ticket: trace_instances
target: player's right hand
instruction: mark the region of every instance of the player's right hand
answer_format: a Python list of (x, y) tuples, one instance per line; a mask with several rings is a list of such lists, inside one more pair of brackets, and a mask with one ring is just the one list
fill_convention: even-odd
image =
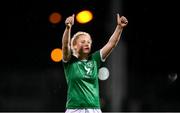
[(68, 27), (72, 27), (70, 26), (74, 25), (74, 14), (71, 16), (67, 17), (65, 21), (65, 25)]

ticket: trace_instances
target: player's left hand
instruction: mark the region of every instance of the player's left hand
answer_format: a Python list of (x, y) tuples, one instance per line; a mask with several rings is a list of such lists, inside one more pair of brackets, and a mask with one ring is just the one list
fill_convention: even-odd
[(117, 14), (117, 24), (121, 26), (122, 27), (123, 27), (127, 26), (128, 22), (129, 21), (125, 18), (127, 17), (121, 16), (121, 18), (119, 14)]

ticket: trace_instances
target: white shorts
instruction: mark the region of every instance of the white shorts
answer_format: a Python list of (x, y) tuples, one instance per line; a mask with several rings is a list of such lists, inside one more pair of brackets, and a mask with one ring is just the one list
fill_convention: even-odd
[(67, 113), (102, 113), (101, 109), (68, 109), (64, 112)]

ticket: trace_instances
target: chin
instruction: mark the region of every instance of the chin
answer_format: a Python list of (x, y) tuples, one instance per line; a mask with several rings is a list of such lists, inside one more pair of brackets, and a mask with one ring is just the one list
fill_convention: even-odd
[(83, 51), (83, 53), (88, 54), (91, 52), (89, 51)]

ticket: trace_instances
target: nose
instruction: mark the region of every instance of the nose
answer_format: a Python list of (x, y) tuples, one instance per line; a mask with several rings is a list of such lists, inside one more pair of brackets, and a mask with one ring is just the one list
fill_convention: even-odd
[(85, 44), (85, 46), (89, 46), (90, 45), (87, 41)]
[(89, 46), (89, 44), (87, 43), (85, 43), (85, 46)]

